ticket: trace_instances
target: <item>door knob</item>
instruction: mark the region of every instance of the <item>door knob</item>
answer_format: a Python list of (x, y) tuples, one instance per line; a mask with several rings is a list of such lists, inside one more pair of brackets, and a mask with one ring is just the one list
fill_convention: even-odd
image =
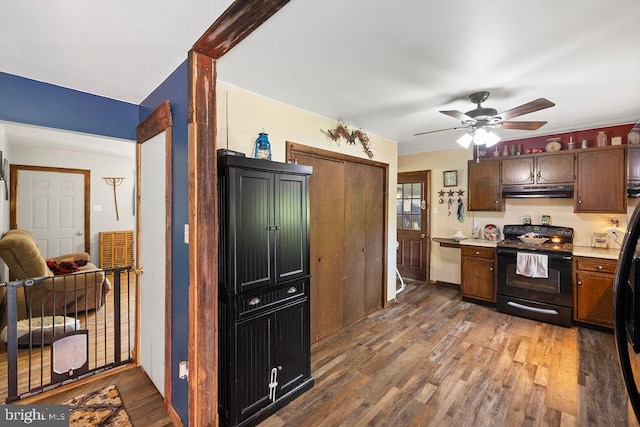
[(424, 233), (422, 233), (421, 236), (422, 239), (425, 239), (426, 238), (426, 234)]

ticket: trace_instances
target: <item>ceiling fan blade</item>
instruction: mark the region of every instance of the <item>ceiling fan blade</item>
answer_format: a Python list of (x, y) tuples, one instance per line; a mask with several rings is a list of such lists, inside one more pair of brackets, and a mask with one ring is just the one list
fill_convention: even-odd
[(422, 135), (434, 133), (445, 131), (460, 129), (468, 128), (470, 126), (459, 126), (457, 127), (448, 128), (442, 129), (422, 132), (413, 134), (413, 136), (417, 136)]
[(441, 110), (440, 113), (447, 115), (454, 118), (458, 119), (463, 122), (468, 121), (476, 121), (471, 117), (469, 116), (464, 113), (457, 110)]
[(509, 110), (507, 110), (496, 115), (496, 116), (501, 118), (503, 120), (507, 120), (511, 118), (527, 114), (544, 109), (555, 106), (554, 103), (544, 98), (540, 98)]
[(507, 121), (505, 122), (501, 122), (500, 127), (504, 129), (529, 130), (536, 130), (538, 129), (547, 123), (547, 121)]

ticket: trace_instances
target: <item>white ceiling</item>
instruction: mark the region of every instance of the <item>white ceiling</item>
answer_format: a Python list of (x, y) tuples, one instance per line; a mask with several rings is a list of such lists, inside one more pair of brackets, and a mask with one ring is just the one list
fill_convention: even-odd
[[(457, 126), (460, 122), (437, 111), (444, 109), (466, 111), (476, 108), (466, 97), (477, 90), (491, 90), (491, 97), (482, 105), (503, 111), (544, 96), (557, 106), (520, 117), (516, 120), (545, 120), (549, 123), (537, 131), (496, 130), (504, 140), (640, 121), (640, 44), (640, 2), (636, 0), (540, 0), (534, 1), (406, 0), (399, 2), (376, 0), (293, 0), (219, 61), (218, 78), (228, 83), (335, 120), (339, 118), (353, 126), (399, 142), (399, 154), (450, 148), (462, 131), (447, 131), (414, 138), (413, 133)], [(139, 103), (186, 58), (186, 52), (232, 1), (105, 0), (44, 2), (35, 0), (4, 1), (0, 28), (0, 71), (135, 103)]]

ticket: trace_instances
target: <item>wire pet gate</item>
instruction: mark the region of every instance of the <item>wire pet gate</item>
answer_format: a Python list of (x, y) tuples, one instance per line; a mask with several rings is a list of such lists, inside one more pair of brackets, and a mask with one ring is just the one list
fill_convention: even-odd
[[(65, 296), (63, 304), (59, 301), (45, 304), (44, 299), (33, 298), (39, 293), (44, 294), (44, 288), (53, 286), (52, 278), (29, 279), (6, 283), (6, 327), (0, 337), (6, 340), (6, 353), (0, 352), (0, 367), (4, 364), (7, 370), (7, 382), (0, 385), (0, 396), (5, 395), (7, 404), (131, 362), (134, 358), (136, 337), (135, 323), (136, 313), (137, 278), (130, 267), (119, 267), (99, 271), (113, 282), (112, 290), (104, 295), (95, 288), (92, 293), (87, 287), (101, 285), (86, 276), (97, 272), (81, 273), (55, 277), (55, 286), (61, 288)], [(19, 303), (25, 303), (27, 318), (19, 321), (17, 316), (26, 314), (19, 308)], [(77, 295), (89, 295), (95, 299), (92, 304)]]

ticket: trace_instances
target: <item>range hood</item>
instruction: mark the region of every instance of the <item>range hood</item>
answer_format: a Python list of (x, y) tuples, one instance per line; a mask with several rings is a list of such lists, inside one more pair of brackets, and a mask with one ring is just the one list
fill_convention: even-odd
[(564, 184), (562, 185), (534, 185), (512, 186), (508, 186), (502, 187), (502, 196), (505, 198), (573, 198), (574, 190), (574, 186), (571, 184)]

